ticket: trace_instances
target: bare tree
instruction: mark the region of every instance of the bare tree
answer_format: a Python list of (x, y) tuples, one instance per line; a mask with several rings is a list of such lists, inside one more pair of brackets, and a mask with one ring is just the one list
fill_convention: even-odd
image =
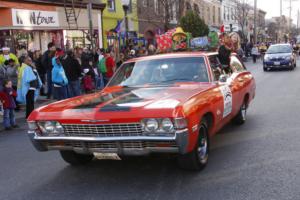
[(184, 5), (185, 0), (159, 0), (155, 1), (148, 1), (149, 6), (145, 9), (143, 5), (140, 3), (138, 3), (138, 10), (139, 14), (143, 20), (148, 22), (148, 23), (158, 27), (163, 27), (165, 31), (169, 30), (172, 26), (172, 23), (174, 19), (174, 16), (177, 21), (177, 23), (182, 15), (183, 15)]
[(267, 32), (269, 36), (270, 37), (275, 41), (277, 41), (278, 37), (279, 24), (275, 22), (272, 22), (268, 24), (267, 27)]
[(237, 21), (239, 26), (240, 26), (241, 30), (241, 36), (243, 41), (245, 41), (247, 38), (247, 28), (250, 15), (251, 7), (248, 1), (249, 0), (234, 0), (235, 6), (236, 6), (236, 10), (234, 14), (233, 12), (233, 15)]

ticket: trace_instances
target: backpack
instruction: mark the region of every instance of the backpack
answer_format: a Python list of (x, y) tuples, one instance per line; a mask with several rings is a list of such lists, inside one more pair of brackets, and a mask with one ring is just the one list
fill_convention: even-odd
[(106, 73), (107, 72), (106, 63), (106, 58), (102, 58), (99, 62), (98, 67), (100, 72), (102, 73)]

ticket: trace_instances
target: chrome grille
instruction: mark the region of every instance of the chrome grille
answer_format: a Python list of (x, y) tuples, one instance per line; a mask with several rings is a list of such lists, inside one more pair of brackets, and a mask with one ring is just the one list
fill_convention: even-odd
[(118, 148), (119, 147), (125, 149), (142, 149), (147, 148), (166, 147), (174, 147), (174, 148), (178, 147), (175, 141), (130, 141), (114, 142), (116, 141), (108, 142), (83, 142), (71, 141), (60, 143), (62, 142), (48, 141), (43, 143), (47, 146), (53, 147), (57, 147), (62, 146), (77, 148), (97, 149), (98, 150), (117, 150)]
[(91, 137), (112, 137), (141, 136), (142, 134), (142, 128), (140, 123), (137, 123), (133, 124), (100, 124), (102, 125), (96, 124), (65, 124), (63, 125), (65, 132), (66, 136)]
[(286, 60), (282, 57), (279, 57), (275, 58), (271, 58), (271, 61), (281, 61)]

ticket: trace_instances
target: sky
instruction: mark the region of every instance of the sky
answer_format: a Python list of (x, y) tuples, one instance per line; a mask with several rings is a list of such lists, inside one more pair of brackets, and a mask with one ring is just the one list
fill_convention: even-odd
[[(274, 16), (279, 16), (280, 14), (280, 0), (257, 0), (257, 6), (268, 13), (267, 14), (266, 19), (273, 17)], [(300, 10), (300, 0), (292, 0), (292, 13), (293, 23), (296, 24), (297, 22), (297, 12), (299, 8)], [(282, 0), (283, 4), (283, 14), (287, 16), (289, 16), (289, 4), (290, 0)], [(251, 1), (253, 0), (248, 0)]]

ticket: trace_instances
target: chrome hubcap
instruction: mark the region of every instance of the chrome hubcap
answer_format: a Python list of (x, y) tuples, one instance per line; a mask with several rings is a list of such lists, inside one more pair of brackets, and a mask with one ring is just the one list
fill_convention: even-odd
[(208, 147), (207, 135), (202, 133), (205, 133), (205, 128), (203, 127), (201, 127), (200, 130), (201, 137), (199, 142), (199, 146), (197, 150), (198, 150), (198, 155), (201, 163), (205, 163), (207, 159)]

